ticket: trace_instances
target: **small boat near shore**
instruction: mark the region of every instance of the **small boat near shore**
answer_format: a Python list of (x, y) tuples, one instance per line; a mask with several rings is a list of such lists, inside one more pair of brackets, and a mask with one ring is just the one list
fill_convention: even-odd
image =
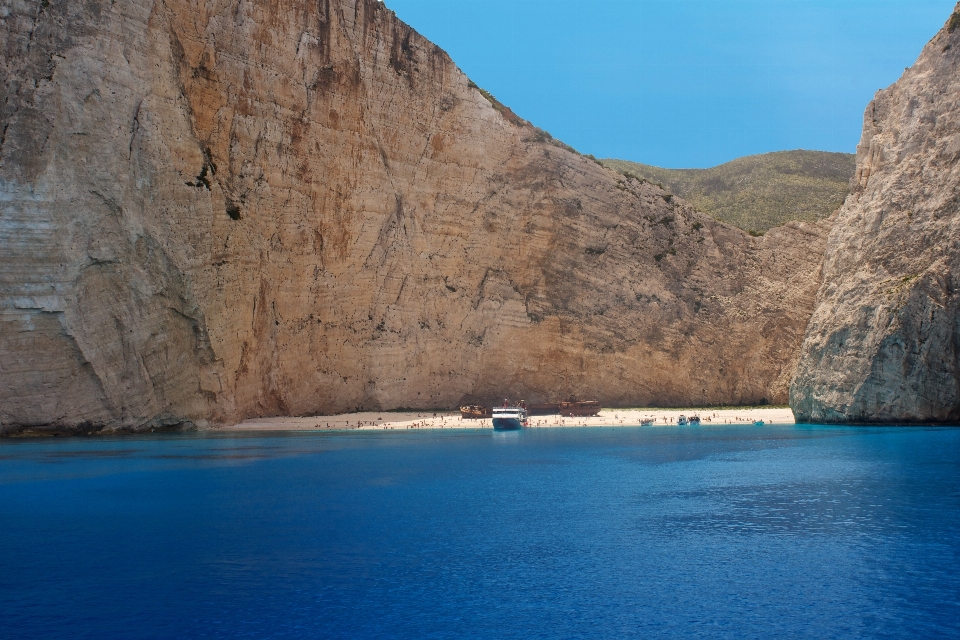
[(690, 426), (700, 426), (701, 422), (701, 418), (699, 416), (695, 415), (691, 416), (688, 420)]
[(506, 406), (492, 409), (493, 427), (495, 431), (512, 431), (521, 429), (526, 424), (527, 416), (525, 409), (522, 407), (511, 407)]
[(677, 419), (677, 425), (680, 426), (686, 426), (690, 423), (685, 415), (680, 415)]

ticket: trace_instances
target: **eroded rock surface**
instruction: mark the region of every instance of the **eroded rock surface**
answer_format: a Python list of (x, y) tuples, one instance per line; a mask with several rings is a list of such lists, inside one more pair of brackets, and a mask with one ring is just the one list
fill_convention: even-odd
[(0, 422), (8, 433), (24, 429), (150, 429), (206, 421), (228, 423), (255, 416), (298, 415), (366, 409), (453, 407), (462, 402), (522, 397), (535, 401), (576, 393), (616, 405), (784, 402), (815, 291), (827, 225), (790, 224), (756, 239), (702, 215), (651, 185), (628, 180), (586, 158), (541, 140), (534, 129), (486, 100), (446, 55), (374, 0), (235, 0), (17, 1), (0, 2), (4, 81), (0, 175)]
[(818, 422), (960, 422), (960, 313), (958, 293), (960, 283), (960, 67), (960, 13), (955, 13), (946, 26), (925, 48), (917, 61), (896, 84), (879, 92), (866, 110), (853, 187), (829, 237), (816, 309), (807, 332), (795, 382), (791, 389), (791, 405), (798, 420)]

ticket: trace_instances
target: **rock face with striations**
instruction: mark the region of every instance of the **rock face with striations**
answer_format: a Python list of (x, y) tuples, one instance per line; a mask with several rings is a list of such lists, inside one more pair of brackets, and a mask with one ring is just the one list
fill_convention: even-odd
[(700, 214), (651, 185), (627, 179), (555, 144), (478, 91), (446, 55), (374, 0), (151, 0), (102, 1), (0, 1), (3, 88), (0, 151), (0, 424), (4, 431), (150, 429), (194, 423), (230, 423), (254, 416), (319, 414), (358, 409), (454, 407), (461, 402), (523, 397), (533, 401), (577, 393), (613, 405), (783, 402), (814, 298), (826, 226), (791, 224), (755, 238)]
[(879, 92), (866, 110), (853, 187), (829, 237), (817, 305), (806, 335), (790, 402), (798, 420), (816, 422), (957, 422), (960, 418), (960, 166), (960, 13), (955, 13), (942, 31), (925, 48), (917, 61), (896, 84)]

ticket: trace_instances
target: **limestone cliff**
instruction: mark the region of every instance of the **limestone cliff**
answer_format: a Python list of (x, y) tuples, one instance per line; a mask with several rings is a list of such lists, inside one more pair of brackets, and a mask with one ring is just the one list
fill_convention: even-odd
[(960, 218), (960, 11), (924, 49), (917, 61), (896, 84), (879, 92), (866, 110), (853, 187), (829, 237), (817, 305), (805, 338), (796, 380), (791, 388), (791, 405), (798, 420), (818, 422), (960, 422)]
[(302, 415), (366, 408), (453, 407), (463, 401), (518, 397), (537, 400), (577, 393), (614, 405), (783, 402), (814, 298), (826, 226), (790, 224), (756, 239), (699, 213), (650, 184), (640, 184), (547, 141), (534, 128), (486, 99), (444, 53), (374, 0), (32, 0), (0, 1), (3, 88), (0, 148), (0, 422), (7, 433), (27, 429), (132, 430), (283, 414)]

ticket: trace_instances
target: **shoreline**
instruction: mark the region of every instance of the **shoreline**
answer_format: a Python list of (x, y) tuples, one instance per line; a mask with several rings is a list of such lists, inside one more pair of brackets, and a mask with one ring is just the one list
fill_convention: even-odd
[[(369, 411), (328, 416), (300, 417), (278, 417), (249, 419), (235, 425), (209, 427), (203, 431), (232, 432), (259, 431), (318, 431), (440, 429), (492, 429), (492, 419), (462, 419), (459, 411), (440, 412), (426, 411), (392, 412), (373, 412)], [(766, 425), (796, 424), (790, 407), (753, 408), (700, 408), (672, 409), (641, 408), (621, 409), (601, 409), (599, 416), (579, 418), (566, 418), (556, 415), (530, 417), (526, 428), (539, 428), (639, 426), (642, 418), (656, 418), (652, 428), (676, 425), (679, 415), (700, 415), (703, 426), (730, 424), (752, 424), (761, 419)]]

